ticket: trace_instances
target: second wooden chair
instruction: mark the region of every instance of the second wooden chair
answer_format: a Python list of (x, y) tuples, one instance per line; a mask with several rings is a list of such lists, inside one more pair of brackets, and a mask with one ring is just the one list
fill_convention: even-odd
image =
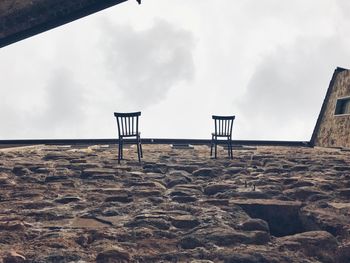
[(212, 157), (213, 151), (213, 147), (215, 148), (214, 151), (214, 155), (216, 159), (217, 157), (217, 144), (219, 143), (218, 139), (219, 137), (223, 137), (227, 139), (226, 143), (227, 145), (229, 158), (233, 159), (232, 138), (232, 132), (233, 122), (235, 118), (235, 116), (219, 116), (213, 115), (212, 118), (214, 120), (215, 130), (212, 134), (211, 146), (211, 150), (210, 154)]
[(130, 138), (135, 137), (135, 142), (137, 146), (137, 150), (138, 158), (139, 162), (141, 162), (141, 158), (143, 158), (142, 147), (139, 129), (139, 117), (141, 114), (141, 112), (123, 113), (119, 113), (115, 112), (114, 115), (116, 117), (118, 129), (118, 163), (120, 163), (120, 160), (123, 159), (123, 148), (124, 138)]

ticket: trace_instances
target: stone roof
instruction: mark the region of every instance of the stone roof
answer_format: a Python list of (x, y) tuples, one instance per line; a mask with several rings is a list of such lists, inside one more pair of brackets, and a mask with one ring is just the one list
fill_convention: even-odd
[(52, 1), (44, 0), (2, 0), (0, 3), (0, 47), (2, 47), (31, 36), (64, 24), (75, 20), (101, 10), (126, 1), (128, 0), (56, 0)]
[(234, 150), (234, 160), (226, 159), (226, 151), (220, 147), (218, 160), (208, 158), (210, 149), (206, 146), (196, 146), (192, 149), (173, 149), (168, 145), (144, 145), (144, 159), (141, 165), (136, 161), (136, 150), (132, 145), (126, 148), (121, 166), (117, 164), (117, 150), (115, 146), (89, 146), (76, 148), (68, 146), (40, 146), (0, 149), (0, 190), (0, 258), (5, 262), (214, 262), (287, 262), (291, 263), (310, 262), (348, 262), (350, 245), (350, 206), (348, 201), (350, 196), (350, 152), (333, 149), (298, 147), (260, 147)]

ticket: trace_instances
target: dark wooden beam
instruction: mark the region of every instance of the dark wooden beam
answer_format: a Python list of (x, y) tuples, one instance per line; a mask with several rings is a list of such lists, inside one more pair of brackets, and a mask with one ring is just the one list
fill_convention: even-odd
[[(0, 0), (0, 48), (51, 29), (73, 21), (104, 9), (128, 1), (126, 0)], [(136, 0), (140, 4), (142, 0)]]

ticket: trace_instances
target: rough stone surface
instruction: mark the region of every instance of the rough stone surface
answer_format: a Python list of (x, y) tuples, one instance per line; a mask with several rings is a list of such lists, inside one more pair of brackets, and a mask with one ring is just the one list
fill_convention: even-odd
[(96, 263), (107, 263), (105, 262), (112, 263), (117, 263), (130, 262), (131, 259), (129, 253), (124, 250), (124, 249), (118, 247), (114, 247), (99, 253), (96, 258)]
[(333, 149), (273, 147), (259, 147), (247, 150), (235, 149), (233, 161), (224, 157), (226, 153), (219, 146), (219, 159), (210, 159), (208, 146), (195, 146), (193, 150), (173, 149), (167, 145), (143, 145), (144, 159), (142, 164), (137, 163), (134, 147), (126, 148), (124, 154), (126, 159), (118, 166), (116, 157), (117, 147), (88, 146), (76, 148), (72, 147), (42, 146), (0, 149), (0, 262), (80, 262), (215, 262), (298, 263), (329, 262), (340, 263), (349, 262), (350, 234), (350, 176), (348, 168), (350, 164), (350, 152)]

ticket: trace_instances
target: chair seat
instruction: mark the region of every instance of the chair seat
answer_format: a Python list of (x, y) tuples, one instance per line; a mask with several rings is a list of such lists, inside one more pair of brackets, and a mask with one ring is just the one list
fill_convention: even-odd
[(221, 137), (230, 137), (230, 134), (218, 134), (212, 133), (212, 136)]
[(121, 138), (128, 137), (140, 137), (141, 132), (137, 133), (139, 134), (124, 135), (120, 135), (119, 137)]

